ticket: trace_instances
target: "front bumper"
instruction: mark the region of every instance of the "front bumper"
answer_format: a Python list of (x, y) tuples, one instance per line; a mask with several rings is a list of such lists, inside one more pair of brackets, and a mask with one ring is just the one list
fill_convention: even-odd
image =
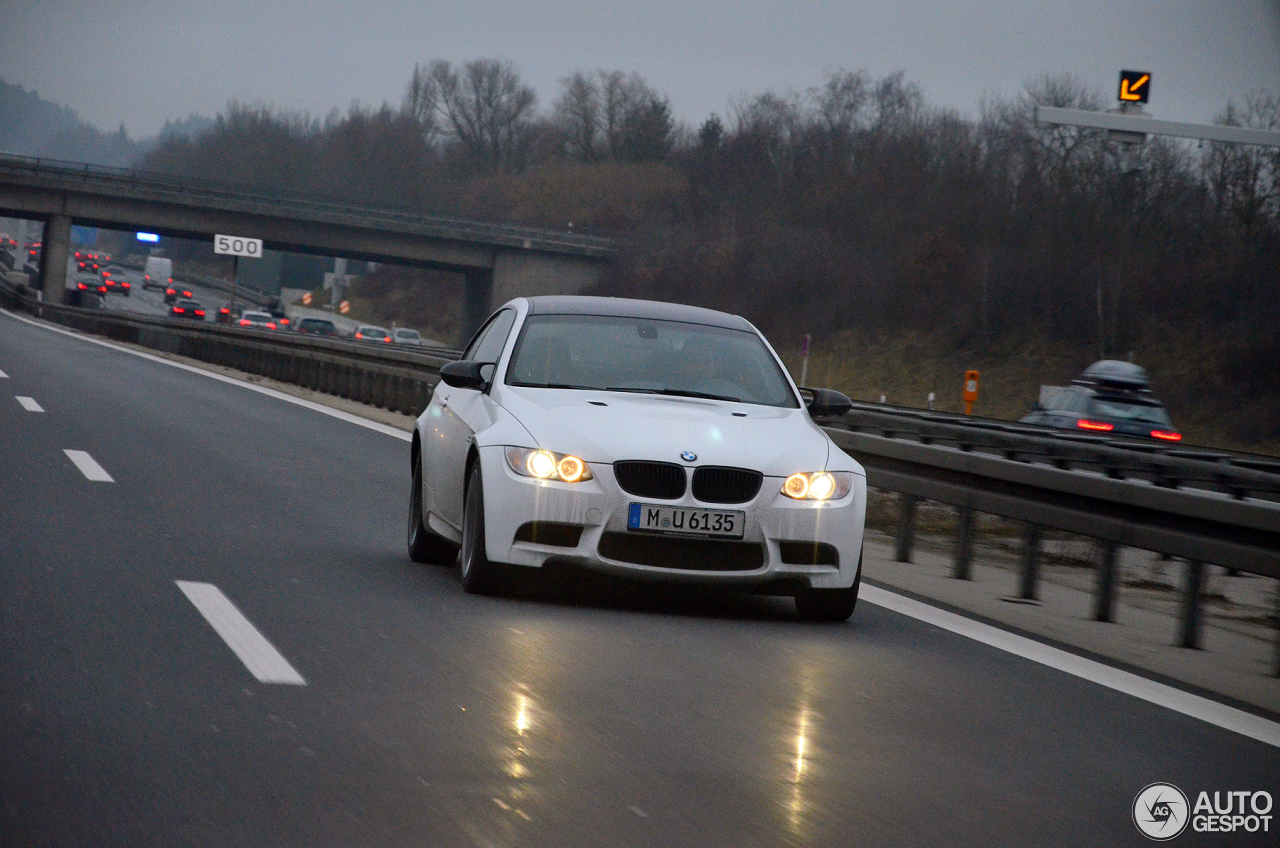
[[(688, 493), (676, 502), (631, 496), (617, 485), (611, 464), (588, 463), (595, 478), (579, 483), (541, 481), (515, 474), (506, 463), (503, 447), (480, 448), (485, 502), (485, 543), (490, 560), (535, 568), (550, 561), (570, 563), (596, 571), (630, 578), (749, 587), (772, 583), (800, 588), (847, 588), (854, 583), (862, 546), (866, 498), (865, 477), (856, 473), (849, 494), (837, 501), (795, 501), (780, 494), (782, 478), (766, 477), (754, 500), (740, 504), (709, 504), (698, 502)], [(635, 502), (744, 512), (746, 522), (743, 539), (733, 542), (667, 535), (642, 534), (627, 530), (629, 505)], [(530, 532), (530, 523), (554, 532)]]

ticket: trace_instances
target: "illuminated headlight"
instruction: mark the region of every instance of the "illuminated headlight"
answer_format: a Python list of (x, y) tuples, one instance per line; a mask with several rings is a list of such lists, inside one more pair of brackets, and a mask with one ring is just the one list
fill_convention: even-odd
[(511, 469), (522, 476), (573, 483), (592, 479), (593, 475), (584, 461), (576, 456), (552, 453), (544, 450), (510, 447), (506, 451), (506, 458)]
[(852, 485), (852, 474), (848, 472), (822, 472), (800, 473), (794, 474), (787, 478), (782, 486), (781, 493), (793, 499), (802, 500), (821, 500), (840, 499), (847, 495)]

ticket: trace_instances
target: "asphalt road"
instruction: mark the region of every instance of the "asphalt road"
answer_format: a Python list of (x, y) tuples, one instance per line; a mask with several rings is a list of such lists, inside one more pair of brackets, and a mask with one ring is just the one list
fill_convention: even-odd
[[(1144, 845), (1130, 817), (1133, 799), (1149, 783), (1168, 780), (1186, 792), (1280, 791), (1280, 749), (864, 602), (845, 626), (802, 625), (785, 599), (625, 588), (568, 576), (498, 599), (463, 594), (455, 569), (412, 564), (403, 543), (408, 481), (408, 442), (274, 397), (0, 316), (0, 791), (0, 846), (407, 846)], [(1267, 834), (1182, 834), (1176, 845), (1275, 845), (1275, 812)], [(66, 451), (84, 451), (113, 481), (92, 481)], [(227, 598), (238, 612), (202, 612), (191, 595)]]

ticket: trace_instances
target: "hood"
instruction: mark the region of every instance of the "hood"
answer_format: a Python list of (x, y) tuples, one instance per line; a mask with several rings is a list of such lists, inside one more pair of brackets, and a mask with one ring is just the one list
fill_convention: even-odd
[[(796, 472), (826, 469), (830, 442), (803, 409), (786, 409), (738, 403), (678, 397), (571, 390), (525, 389), (503, 386), (501, 403), (533, 436), (541, 449), (574, 454), (589, 462), (604, 463), (632, 459), (668, 462), (689, 465), (718, 465), (755, 469), (769, 476), (784, 477)], [(688, 463), (680, 457), (685, 451), (698, 455), (696, 460)]]

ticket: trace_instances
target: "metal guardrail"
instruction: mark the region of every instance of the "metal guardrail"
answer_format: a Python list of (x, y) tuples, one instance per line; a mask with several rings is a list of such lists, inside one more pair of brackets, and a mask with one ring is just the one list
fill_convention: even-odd
[(441, 366), (453, 357), (423, 350), (390, 349), (362, 343), (281, 332), (218, 325), (76, 307), (41, 303), (31, 294), (5, 280), (0, 282), (0, 301), (11, 307), (24, 309), (50, 321), (101, 336), (244, 371), (405, 414), (417, 416), (428, 404)]
[(181, 192), (180, 202), (190, 204), (195, 199), (246, 202), (270, 206), (273, 214), (284, 212), (315, 215), (333, 215), (358, 219), (365, 225), (395, 225), (438, 237), (497, 244), (525, 249), (538, 249), (603, 257), (613, 255), (616, 241), (608, 237), (560, 230), (495, 223), (422, 213), (414, 210), (359, 205), (333, 198), (310, 198), (265, 192), (259, 187), (195, 177), (0, 153), (0, 174), (18, 175), (46, 183), (74, 184), (78, 187), (97, 187), (114, 194), (126, 189), (165, 193)]

